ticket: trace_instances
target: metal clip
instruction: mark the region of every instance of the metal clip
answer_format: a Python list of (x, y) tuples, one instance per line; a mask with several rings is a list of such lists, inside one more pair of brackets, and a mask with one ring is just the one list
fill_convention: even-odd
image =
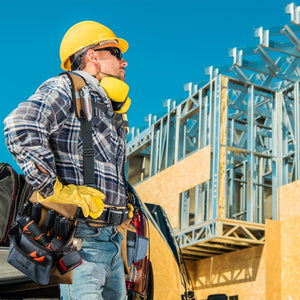
[(89, 89), (87, 86), (85, 86), (81, 88), (79, 92), (80, 94), (80, 96), (82, 108), (85, 118), (89, 121), (91, 120), (93, 116), (91, 99)]

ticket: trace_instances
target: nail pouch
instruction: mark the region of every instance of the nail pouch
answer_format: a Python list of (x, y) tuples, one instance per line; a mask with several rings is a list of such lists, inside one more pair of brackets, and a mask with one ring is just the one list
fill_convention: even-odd
[[(47, 285), (49, 282), (50, 271), (52, 267), (52, 258), (51, 253), (34, 241), (21, 232), (19, 232), (18, 226), (12, 227), (9, 232), (10, 248), (7, 260), (7, 262), (17, 269), (23, 273), (28, 277), (35, 282), (40, 285)], [(32, 257), (32, 252), (34, 252), (37, 251), (38, 255), (37, 257)]]

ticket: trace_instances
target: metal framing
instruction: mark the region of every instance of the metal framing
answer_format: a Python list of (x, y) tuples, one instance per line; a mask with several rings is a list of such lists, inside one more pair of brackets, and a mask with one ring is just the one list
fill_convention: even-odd
[[(291, 24), (267, 29), (261, 28), (255, 29), (255, 36), (259, 38), (259, 44), (253, 47), (241, 48), (234, 47), (230, 52), (234, 62), (228, 66), (210, 67), (206, 71), (210, 78), (207, 84), (199, 88), (191, 83), (188, 85), (190, 93), (188, 98), (176, 106), (169, 100), (167, 114), (152, 123), (149, 116), (149, 127), (128, 141), (128, 176), (131, 183), (136, 184), (154, 175), (203, 147), (211, 144), (211, 179), (197, 187), (193, 199), (183, 195), (181, 203), (180, 230), (175, 233), (186, 256), (197, 257), (210, 255), (264, 242), (264, 226), (265, 218), (279, 220), (277, 188), (300, 178), (300, 98), (299, 94), (300, 56), (300, 9), (292, 3), (286, 6), (286, 13), (291, 14)], [(189, 206), (189, 201), (193, 201), (193, 222), (187, 221), (192, 215)], [(199, 214), (200, 209), (206, 212)]]
[(260, 224), (250, 224), (242, 222), (238, 222), (233, 220), (219, 220), (217, 219), (201, 224), (201, 226), (196, 226), (182, 230), (176, 236), (180, 245), (183, 250), (183, 254), (191, 259), (196, 259), (238, 250), (255, 245), (262, 245), (265, 241), (265, 237), (264, 226)]

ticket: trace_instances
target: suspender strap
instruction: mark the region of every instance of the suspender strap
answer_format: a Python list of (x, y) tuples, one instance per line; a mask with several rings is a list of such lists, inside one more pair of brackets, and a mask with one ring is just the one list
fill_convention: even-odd
[[(75, 104), (75, 110), (77, 117), (80, 121), (81, 126), (80, 135), (82, 140), (83, 146), (83, 166), (84, 184), (95, 184), (94, 157), (94, 151), (92, 135), (92, 130), (91, 121), (87, 119), (82, 107), (82, 103), (80, 95), (80, 91), (86, 84), (85, 80), (78, 74), (73, 73), (69, 72), (61, 73), (66, 74), (69, 78), (71, 82), (72, 86), (72, 97)], [(92, 105), (101, 110), (109, 116), (112, 120), (113, 124), (118, 131), (122, 124), (126, 127), (128, 127), (128, 122), (124, 115), (118, 114), (113, 112), (109, 110), (105, 104), (96, 102)]]
[(86, 185), (91, 184), (95, 184), (94, 169), (94, 152), (92, 134), (92, 128), (90, 122), (84, 117), (80, 117), (81, 127), (81, 137), (83, 144), (83, 164), (84, 182)]
[(80, 95), (80, 90), (87, 84), (81, 76), (70, 73), (66, 73), (69, 77), (71, 81), (73, 86), (72, 93), (72, 97), (74, 101), (76, 114), (80, 122), (81, 126), (80, 135), (82, 140), (83, 146), (83, 164), (84, 184), (88, 185), (89, 184), (95, 184), (94, 167), (94, 151), (92, 135), (92, 130), (91, 121), (88, 121), (83, 111), (82, 106)]

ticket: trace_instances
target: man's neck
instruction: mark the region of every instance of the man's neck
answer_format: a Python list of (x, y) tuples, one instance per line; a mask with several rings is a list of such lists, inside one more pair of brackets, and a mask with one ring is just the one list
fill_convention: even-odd
[(86, 81), (88, 83), (92, 86), (104, 96), (108, 97), (107, 96), (107, 95), (103, 88), (100, 86), (99, 82), (94, 76), (89, 73), (85, 71), (79, 70), (73, 72), (77, 73), (83, 77)]

